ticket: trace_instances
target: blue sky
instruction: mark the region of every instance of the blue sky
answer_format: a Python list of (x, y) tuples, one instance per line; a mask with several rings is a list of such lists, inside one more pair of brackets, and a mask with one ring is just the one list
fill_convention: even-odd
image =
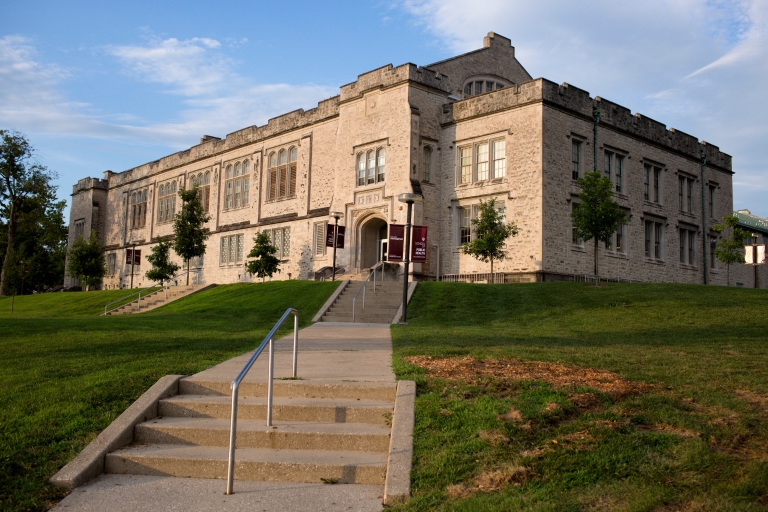
[(44, 2), (29, 0), (4, 6), (0, 26), (0, 127), (23, 131), (37, 148), (40, 161), (60, 173), (60, 196), (67, 199), (73, 183), (85, 176), (100, 177), (104, 170), (121, 171), (196, 144), (203, 134), (220, 136), (298, 108), (312, 108), (317, 101), (337, 94), (339, 86), (355, 80), (357, 75), (385, 64), (411, 62), (423, 65), (482, 46), (482, 37), (491, 30), (511, 38), (520, 61), (533, 76), (572, 84), (714, 144), (734, 157), (734, 208), (748, 208), (757, 215), (768, 217), (768, 167), (765, 155), (768, 144), (768, 105), (763, 90), (768, 80), (768, 0), (648, 0), (636, 3), (599, 0), (576, 3), (571, 1), (463, 0), (401, 0), (362, 2), (124, 2)]

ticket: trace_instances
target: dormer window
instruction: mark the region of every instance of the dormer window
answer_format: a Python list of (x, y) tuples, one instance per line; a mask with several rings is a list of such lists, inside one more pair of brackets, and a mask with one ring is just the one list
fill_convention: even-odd
[(487, 77), (479, 76), (470, 78), (464, 83), (463, 94), (464, 98), (489, 92), (501, 89), (510, 85), (510, 83), (504, 80), (494, 77)]

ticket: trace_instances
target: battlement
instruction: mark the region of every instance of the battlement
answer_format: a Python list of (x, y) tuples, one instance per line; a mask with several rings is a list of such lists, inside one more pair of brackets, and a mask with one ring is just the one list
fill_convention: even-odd
[(598, 96), (591, 98), (588, 92), (566, 83), (559, 85), (543, 78), (539, 78), (519, 85), (472, 97), (444, 106), (442, 123), (447, 124), (497, 112), (529, 103), (539, 102), (572, 112), (590, 120), (593, 118), (593, 109), (598, 109), (601, 115), (600, 126), (608, 125), (628, 134), (671, 149), (698, 160), (702, 151), (706, 154), (708, 164), (732, 171), (732, 157), (720, 151), (717, 146), (699, 140), (695, 137), (673, 128), (669, 129), (663, 124), (639, 113), (633, 115), (629, 109)]
[(77, 193), (92, 189), (100, 189), (107, 190), (109, 184), (108, 180), (104, 180), (96, 178), (92, 178), (84, 178), (78, 181), (73, 187), (73, 195), (77, 194)]
[(364, 92), (377, 88), (382, 88), (408, 81), (416, 82), (448, 92), (444, 79), (445, 75), (433, 70), (410, 63), (406, 63), (397, 67), (390, 64), (359, 75), (357, 81), (341, 86), (340, 91), (341, 102), (361, 97)]
[(284, 132), (304, 127), (335, 116), (339, 114), (339, 96), (335, 96), (319, 102), (317, 107), (306, 111), (299, 109), (268, 120), (267, 124), (262, 126), (252, 126), (227, 134), (226, 138), (222, 139), (211, 137), (192, 147), (117, 174), (111, 174), (109, 178), (109, 184), (114, 187), (135, 179), (141, 178), (173, 168), (185, 165), (201, 159), (213, 156), (247, 144), (258, 142), (269, 138)]

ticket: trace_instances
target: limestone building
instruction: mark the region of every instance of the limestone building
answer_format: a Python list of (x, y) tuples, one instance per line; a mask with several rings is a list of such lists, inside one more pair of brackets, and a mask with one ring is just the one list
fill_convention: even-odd
[[(388, 65), (363, 74), (309, 111), (297, 110), (270, 120), (265, 126), (251, 126), (219, 138), (204, 136), (198, 145), (120, 173), (105, 172), (103, 179), (85, 178), (73, 187), (69, 240), (94, 229), (106, 247), (108, 270), (105, 288), (128, 287), (132, 267), (128, 250), (135, 247), (133, 286), (148, 286), (146, 256), (158, 238), (172, 236), (172, 217), (181, 208), (177, 190), (197, 184), (210, 218), (206, 256), (193, 263), (201, 283), (253, 281), (244, 268), (256, 232), (268, 229), (284, 263), (276, 279), (313, 279), (318, 270), (331, 265), (331, 252), (324, 243), (330, 211), (342, 211), (348, 239), (336, 259), (349, 275), (374, 266), (380, 259), (389, 224), (405, 224), (406, 207), (397, 200), (398, 193), (417, 192), (425, 199), (414, 208), (414, 223), (428, 226), (428, 261), (412, 266), (416, 279), (463, 279), (489, 271), (489, 266), (459, 252), (460, 245), (472, 237), (470, 221), (480, 201), (494, 198), (521, 232), (507, 242), (509, 258), (494, 267), (509, 281), (563, 279), (593, 274), (592, 245), (573, 239), (570, 211), (578, 205), (579, 188), (574, 179), (593, 169), (593, 108), (599, 109), (598, 166), (614, 182), (616, 199), (629, 215), (629, 222), (601, 252), (601, 276), (633, 280), (702, 283), (705, 245), (709, 282), (725, 285), (725, 273), (711, 258), (712, 225), (732, 210), (732, 158), (716, 147), (639, 114), (573, 86), (532, 78), (517, 60), (509, 39), (489, 32), (481, 49), (429, 65)], [(707, 156), (705, 179), (706, 220), (701, 217), (701, 151)]]

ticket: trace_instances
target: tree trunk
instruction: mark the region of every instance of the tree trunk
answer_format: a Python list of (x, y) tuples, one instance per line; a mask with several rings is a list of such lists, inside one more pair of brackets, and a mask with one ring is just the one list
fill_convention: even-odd
[(730, 273), (729, 275), (730, 267), (730, 263), (728, 263), (727, 266), (727, 286), (730, 286)]
[(190, 268), (190, 261), (191, 260), (187, 259), (187, 286), (189, 286), (189, 280), (190, 272), (189, 274)]
[(595, 286), (598, 286), (599, 282), (599, 276), (598, 259), (599, 245), (599, 241), (596, 236), (595, 238), (594, 257), (594, 270), (596, 281)]
[(491, 284), (495, 284), (494, 274), (493, 257), (490, 258), (491, 270)]
[(6, 252), (3, 261), (2, 271), (0, 271), (0, 295), (7, 295), (8, 291), (4, 289), (4, 286), (6, 274), (6, 268), (9, 263), (9, 259), (11, 250), (14, 246), (17, 220), (13, 201), (11, 201), (10, 210)]

